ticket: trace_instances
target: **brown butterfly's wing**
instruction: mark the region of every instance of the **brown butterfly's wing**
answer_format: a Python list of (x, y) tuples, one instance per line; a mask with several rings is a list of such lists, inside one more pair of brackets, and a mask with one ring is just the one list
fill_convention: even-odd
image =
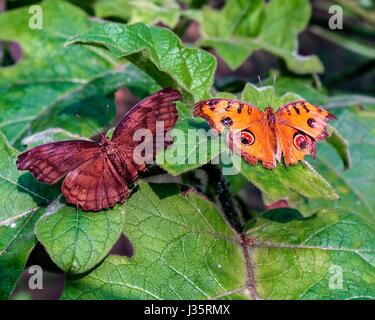
[(328, 121), (331, 120), (336, 119), (336, 117), (327, 111), (317, 106), (311, 104), (302, 100), (300, 100), (295, 102), (289, 103), (279, 109), (276, 114), (279, 123), (287, 125), (299, 130), (310, 136), (312, 138), (316, 140), (322, 140), (328, 136), (327, 127)]
[(154, 136), (156, 132), (156, 122), (160, 121), (164, 122), (164, 130), (165, 132), (174, 127), (178, 118), (178, 113), (176, 107), (176, 102), (181, 98), (181, 94), (178, 91), (171, 88), (167, 88), (159, 91), (141, 101), (137, 104), (129, 111), (118, 125), (113, 133), (112, 140), (114, 142), (119, 146), (125, 145), (130, 146), (136, 146), (139, 142), (133, 140), (133, 136), (136, 130), (143, 128), (149, 129)]
[[(175, 126), (178, 118), (178, 113), (176, 107), (176, 101), (180, 99), (181, 95), (178, 91), (171, 88), (167, 88), (159, 91), (141, 101), (130, 110), (116, 128), (113, 134), (112, 141), (116, 144), (121, 155), (122, 162), (126, 164), (126, 174), (125, 178), (130, 182), (136, 180), (138, 176), (138, 171), (144, 171), (146, 166), (144, 161), (133, 159), (135, 147), (141, 142), (133, 139), (135, 132), (139, 129), (147, 129), (151, 133), (153, 138), (152, 145), (153, 153), (149, 155), (149, 158), (141, 159), (147, 161), (153, 159), (157, 150), (155, 149), (159, 145), (158, 141), (160, 138), (164, 139), (166, 132)], [(156, 135), (157, 125), (162, 125), (161, 130), (162, 137)], [(166, 145), (162, 143), (162, 148)]]
[(119, 176), (111, 162), (103, 152), (94, 158), (82, 164), (67, 175), (62, 186), (62, 190), (67, 202), (75, 205), (86, 211), (98, 211), (104, 208), (113, 207), (116, 203), (123, 202), (128, 196), (128, 189), (123, 178)]
[(194, 111), (194, 116), (201, 117), (208, 121), (211, 127), (215, 129), (220, 134), (224, 128), (228, 128), (231, 130), (239, 129), (241, 130), (246, 128), (252, 123), (261, 121), (263, 117), (263, 113), (255, 107), (242, 101), (237, 101), (229, 99), (223, 99), (219, 98), (217, 99), (213, 99), (201, 101), (195, 104)]
[(275, 137), (265, 120), (263, 112), (251, 105), (244, 102), (227, 99), (212, 99), (199, 102), (195, 104), (194, 115), (199, 116), (207, 120), (212, 128), (213, 128), (220, 134), (225, 128), (229, 129), (229, 133), (227, 139), (230, 148), (235, 152), (243, 157), (250, 164), (255, 165), (260, 160), (265, 168), (274, 168), (276, 164), (274, 148), (277, 149)]
[(62, 141), (50, 143), (35, 147), (29, 150), (24, 152), (19, 155), (16, 163), (19, 170), (28, 170), (35, 176), (38, 181), (48, 184), (54, 184), (80, 165), (93, 158), (97, 155), (101, 153), (100, 145), (92, 141), (80, 140), (72, 140), (70, 141)]
[(277, 125), (277, 135), (279, 144), (283, 154), (286, 166), (289, 166), (291, 164), (298, 164), (298, 161), (303, 160), (305, 155), (312, 155), (313, 158), (315, 158), (316, 150), (316, 144), (315, 140), (308, 135), (292, 127), (285, 125)]

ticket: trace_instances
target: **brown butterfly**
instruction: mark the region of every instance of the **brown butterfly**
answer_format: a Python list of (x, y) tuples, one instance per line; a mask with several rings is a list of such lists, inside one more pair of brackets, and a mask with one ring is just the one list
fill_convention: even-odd
[(241, 154), (247, 163), (254, 165), (260, 160), (265, 168), (271, 169), (276, 166), (276, 160), (281, 162), (281, 156), (284, 155), (285, 165), (298, 164), (298, 161), (303, 159), (306, 154), (315, 157), (316, 151), (316, 141), (322, 140), (328, 136), (327, 127), (327, 122), (336, 118), (331, 113), (319, 107), (302, 100), (289, 103), (283, 106), (276, 112), (270, 106), (263, 112), (254, 106), (244, 102), (227, 99), (211, 99), (195, 103), (194, 115), (206, 119), (212, 127), (220, 134), (224, 128), (229, 128), (228, 144), (234, 151)]
[(138, 129), (143, 128), (150, 130), (155, 140), (156, 128), (156, 121), (164, 121), (164, 134), (175, 125), (178, 117), (175, 102), (180, 99), (180, 93), (173, 89), (167, 88), (157, 92), (138, 103), (126, 114), (113, 133), (112, 140), (103, 134), (99, 143), (87, 140), (77, 140), (53, 142), (35, 147), (19, 155), (17, 161), (17, 169), (22, 170), (28, 170), (41, 182), (48, 184), (54, 184), (66, 176), (62, 186), (62, 190), (67, 202), (75, 205), (86, 211), (97, 211), (114, 206), (117, 203), (123, 202), (129, 196), (128, 185), (138, 179), (138, 172), (146, 170), (146, 162), (134, 161), (133, 156), (133, 151), (140, 142), (135, 142), (132, 137)]

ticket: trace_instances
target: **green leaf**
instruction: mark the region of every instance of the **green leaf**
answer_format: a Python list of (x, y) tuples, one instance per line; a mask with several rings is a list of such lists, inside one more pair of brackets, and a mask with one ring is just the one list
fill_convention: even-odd
[(30, 253), (37, 241), (34, 233), (34, 229), (36, 222), (40, 215), (43, 209), (38, 209), (25, 216), (23, 216), (16, 221), (10, 222), (6, 225), (0, 224), (0, 273), (2, 278), (0, 288), (0, 300), (4, 300), (9, 298), (21, 273), (22, 273)]
[(333, 185), (340, 195), (340, 201), (331, 202), (319, 200), (320, 201), (309, 201), (305, 199), (293, 199), (293, 203), (303, 212), (307, 214), (311, 214), (321, 208), (339, 208), (352, 211), (364, 217), (374, 221), (375, 217), (375, 175), (374, 171), (369, 169), (374, 167), (375, 151), (374, 147), (375, 139), (375, 112), (353, 112), (348, 110), (344, 110), (333, 124), (343, 137), (349, 144), (349, 149), (352, 161), (350, 169), (346, 170), (337, 164), (340, 162), (339, 156), (332, 147), (327, 144), (322, 144), (319, 148), (317, 155), (316, 168)]
[(15, 163), (17, 152), (7, 141), (4, 135), (0, 132), (0, 208), (0, 273), (2, 277), (0, 288), (0, 299), (7, 299), (12, 291), (19, 276), (22, 272), (29, 255), (36, 242), (34, 234), (34, 227), (37, 220), (43, 212), (46, 204), (57, 196), (58, 190), (52, 186), (48, 188), (36, 182), (34, 178), (29, 174), (25, 174), (17, 171)]
[(295, 166), (291, 166), (287, 168), (284, 164), (279, 163), (276, 168), (271, 170), (263, 168), (260, 164), (255, 166), (251, 166), (241, 159), (241, 161), (234, 161), (234, 164), (240, 164), (238, 168), (243, 176), (244, 176), (262, 191), (269, 200), (275, 201), (288, 196), (292, 190), (303, 196), (314, 199), (338, 200), (338, 196), (334, 188), (317, 172), (307, 162), (301, 163)]
[(205, 7), (198, 20), (201, 24), (202, 38), (199, 45), (213, 47), (229, 66), (232, 70), (238, 68), (254, 51), (263, 49), (283, 59), (290, 70), (299, 74), (323, 72), (323, 66), (317, 56), (302, 56), (297, 53), (297, 36), (307, 26), (311, 13), (310, 3), (306, 0), (293, 0), (289, 1), (277, 0), (271, 0), (267, 4), (262, 0), (251, 1), (243, 0), (229, 0), (221, 11)]
[[(140, 184), (139, 189), (125, 205), (126, 209), (125, 233), (135, 249), (133, 257), (108, 256), (93, 272), (77, 277), (68, 277), (62, 299), (250, 299), (315, 299), (319, 298), (328, 299), (374, 298), (375, 262), (375, 227), (359, 216), (350, 212), (334, 210), (326, 210), (308, 218), (303, 218), (297, 210), (277, 209), (266, 213), (254, 223), (249, 224), (246, 233), (238, 234), (229, 228), (215, 207), (209, 202), (193, 192), (181, 194), (175, 185)], [(333, 272), (342, 272), (342, 289), (337, 288), (341, 280), (332, 280)]]
[(360, 106), (361, 107), (365, 106), (368, 107), (373, 110), (375, 109), (375, 99), (374, 97), (357, 94), (339, 94), (329, 98), (328, 106), (331, 108), (337, 108), (356, 107)]
[(103, 47), (110, 51), (117, 58), (125, 58), (138, 67), (151, 77), (159, 84), (163, 87), (171, 86), (180, 89), (189, 102), (193, 102), (193, 97), (197, 100), (204, 98), (211, 89), (216, 66), (216, 61), (213, 56), (203, 50), (185, 47), (174, 33), (166, 29), (157, 27), (147, 26), (143, 23), (139, 23), (131, 25), (125, 25), (110, 23), (103, 23), (99, 25), (96, 25), (88, 31), (74, 37), (66, 43), (66, 45), (77, 44), (86, 44), (92, 46)]
[(119, 237), (123, 229), (124, 217), (125, 214), (124, 209), (118, 206), (113, 209), (96, 212), (84, 212), (70, 206), (66, 206), (62, 203), (54, 202), (47, 209), (46, 214), (38, 222), (36, 228), (36, 234), (39, 241), (43, 244), (52, 260), (62, 269), (66, 272), (77, 273), (82, 273), (87, 271), (92, 268), (102, 260), (113, 246)]
[(1, 191), (0, 206), (2, 209), (0, 212), (0, 225), (9, 224), (15, 221), (25, 215), (31, 214), (51, 201), (56, 198), (59, 192), (58, 188), (44, 185), (37, 182), (31, 174), (18, 171), (16, 167), (16, 160), (17, 152), (7, 141), (4, 135), (0, 131), (0, 187)]
[(208, 125), (200, 119), (193, 119), (190, 112), (185, 105), (178, 103), (179, 119), (174, 129), (172, 130), (171, 135), (175, 140), (171, 146), (157, 154), (156, 163), (166, 170), (169, 173), (176, 176), (191, 170), (198, 168), (220, 154), (222, 149), (221, 142), (218, 136), (211, 136), (207, 135)]
[[(289, 92), (295, 92), (299, 94), (297, 95), (310, 103), (321, 106), (327, 109), (331, 97), (329, 97), (325, 89), (323, 88), (318, 89), (314, 87), (311, 79), (304, 79), (281, 76), (277, 77), (274, 88), (276, 96), (281, 96)], [(281, 107), (273, 104), (275, 108)], [(267, 84), (272, 84), (270, 79)]]
[(353, 212), (337, 210), (324, 210), (309, 218), (297, 217), (284, 209), (276, 209), (267, 213), (261, 218), (246, 233), (255, 240), (254, 245), (249, 247), (248, 251), (252, 261), (257, 292), (262, 298), (269, 299), (375, 299), (375, 226)]
[(337, 153), (343, 161), (344, 167), (344, 169), (348, 169), (350, 167), (351, 163), (351, 156), (349, 150), (349, 145), (348, 143), (342, 136), (334, 127), (331, 126), (327, 129), (329, 129), (329, 137), (327, 137), (326, 142), (333, 146), (335, 149)]
[(140, 184), (139, 189), (125, 204), (126, 211), (125, 234), (130, 240), (135, 249), (133, 258), (110, 256), (94, 271), (78, 279), (67, 279), (63, 299), (204, 299), (217, 297), (222, 299), (243, 298), (248, 296), (242, 292), (246, 282), (246, 272), (238, 237), (227, 224), (213, 205), (192, 191), (182, 196), (177, 187), (172, 185), (154, 185)]
[[(7, 11), (0, 15), (1, 40), (17, 41), (22, 49), (22, 59), (14, 65), (4, 68), (0, 68), (0, 103), (2, 110), (0, 117), (0, 128), (9, 139), (11, 143), (20, 146), (19, 142), (25, 135), (37, 132), (52, 127), (61, 127), (75, 133), (86, 136), (93, 136), (93, 130), (79, 121), (74, 117), (77, 113), (91, 121), (97, 128), (101, 129), (107, 126), (114, 114), (113, 98), (105, 96), (113, 92), (120, 86), (138, 81), (139, 86), (147, 86), (149, 82), (141, 83), (141, 77), (133, 77), (140, 71), (127, 67), (121, 67), (103, 50), (98, 48), (76, 47), (64, 48), (63, 44), (70, 37), (79, 32), (83, 32), (97, 22), (92, 22), (82, 10), (64, 1), (52, 0), (42, 1), (43, 16), (45, 23), (42, 30), (34, 30), (27, 27), (29, 18), (28, 7)], [(111, 106), (109, 114), (105, 111), (107, 104)]]
[(173, 0), (154, 0), (150, 1), (140, 0), (97, 0), (94, 5), (95, 12), (97, 16), (105, 18), (112, 17), (118, 17), (126, 20), (130, 24), (141, 22), (148, 24), (153, 24), (160, 22), (172, 28), (176, 26), (180, 16), (180, 8), (177, 2)]

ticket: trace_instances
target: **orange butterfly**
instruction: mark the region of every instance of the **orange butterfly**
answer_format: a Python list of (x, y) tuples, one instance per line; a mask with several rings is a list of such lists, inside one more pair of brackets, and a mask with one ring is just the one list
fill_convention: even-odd
[(305, 101), (300, 100), (284, 105), (276, 113), (271, 106), (263, 112), (254, 106), (244, 102), (218, 98), (201, 101), (195, 104), (194, 115), (206, 119), (212, 127), (220, 134), (225, 127), (229, 129), (227, 140), (231, 149), (242, 155), (247, 163), (254, 165), (260, 160), (265, 168), (271, 169), (276, 166), (276, 160), (280, 162), (283, 154), (286, 166), (291, 164), (295, 165), (307, 155), (311, 155), (315, 159), (316, 149), (316, 141), (322, 140), (328, 136), (327, 127), (327, 121), (337, 118), (327, 111)]

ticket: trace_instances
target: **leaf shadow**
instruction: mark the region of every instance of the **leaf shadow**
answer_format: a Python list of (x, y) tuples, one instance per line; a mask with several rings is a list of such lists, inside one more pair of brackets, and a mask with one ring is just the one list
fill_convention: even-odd
[(61, 182), (51, 186), (52, 185), (43, 184), (39, 182), (35, 179), (32, 174), (27, 172), (19, 177), (17, 181), (17, 190), (21, 193), (25, 193), (32, 197), (33, 201), (39, 206), (47, 206), (52, 200), (57, 198), (60, 193)]
[(262, 218), (268, 219), (268, 220), (281, 223), (287, 223), (296, 220), (305, 220), (309, 218), (304, 217), (297, 209), (291, 208), (276, 208), (271, 210), (270, 210), (263, 213)]
[(164, 183), (160, 184), (156, 183), (150, 183), (149, 186), (158, 197), (160, 199), (166, 199), (166, 198), (180, 194), (181, 190), (174, 184), (168, 183)]

